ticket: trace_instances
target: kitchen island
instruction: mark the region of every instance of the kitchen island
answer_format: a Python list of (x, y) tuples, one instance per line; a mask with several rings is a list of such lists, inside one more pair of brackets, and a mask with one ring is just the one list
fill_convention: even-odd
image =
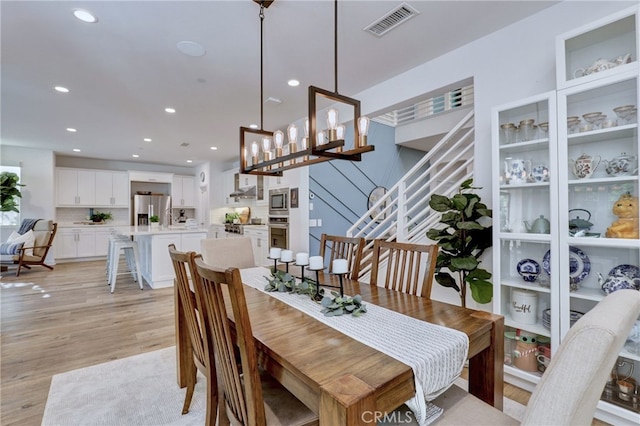
[(201, 240), (207, 238), (208, 234), (207, 230), (203, 228), (190, 229), (184, 226), (155, 227), (145, 226), (132, 226), (130, 227), (114, 227), (116, 231), (122, 234), (133, 236), (138, 245), (140, 256), (141, 270), (143, 281), (153, 289), (169, 287), (173, 286), (175, 274), (168, 251), (169, 244), (174, 244), (177, 250), (201, 252)]

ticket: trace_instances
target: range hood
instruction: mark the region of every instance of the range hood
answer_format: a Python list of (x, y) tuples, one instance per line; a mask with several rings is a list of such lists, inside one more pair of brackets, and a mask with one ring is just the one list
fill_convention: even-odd
[(229, 197), (234, 198), (256, 198), (256, 187), (254, 186), (249, 186), (251, 187), (247, 187), (239, 188), (230, 194)]

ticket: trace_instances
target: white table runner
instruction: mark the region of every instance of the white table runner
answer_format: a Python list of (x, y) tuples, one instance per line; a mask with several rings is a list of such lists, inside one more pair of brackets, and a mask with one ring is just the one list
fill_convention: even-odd
[[(345, 315), (337, 317), (328, 317), (321, 313), (322, 307), (305, 295), (274, 292), (265, 292), (270, 295), (316, 319), (344, 334), (408, 365), (413, 369), (417, 394), (406, 403), (416, 416), (419, 424), (426, 425), (433, 421), (441, 414), (442, 410), (428, 402), (447, 390), (460, 374), (467, 358), (469, 343), (468, 336), (462, 332), (416, 319), (364, 301), (368, 311), (360, 317)], [(243, 283), (264, 292), (267, 277), (271, 275), (269, 269), (262, 267), (241, 269)]]

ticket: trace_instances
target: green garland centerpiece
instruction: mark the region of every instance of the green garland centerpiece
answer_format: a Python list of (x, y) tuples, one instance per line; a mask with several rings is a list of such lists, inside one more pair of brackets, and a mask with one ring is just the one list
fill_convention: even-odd
[[(316, 292), (316, 283), (306, 277), (298, 284), (295, 277), (291, 274), (287, 272), (279, 270), (271, 271), (271, 276), (266, 278), (268, 282), (265, 286), (264, 290), (268, 292), (284, 292), (308, 295), (314, 299)], [(324, 290), (319, 288), (319, 294), (323, 296)]]
[(335, 297), (326, 296), (322, 299), (321, 304), (324, 308), (321, 312), (326, 316), (340, 316), (346, 314), (350, 314), (355, 317), (358, 317), (367, 312), (366, 305), (363, 304), (361, 296), (357, 295), (353, 297), (345, 296), (340, 296), (340, 294), (332, 291), (331, 294)]
[(285, 271), (277, 270), (271, 272), (271, 277), (266, 277), (267, 283), (263, 289), (267, 292), (277, 292), (308, 295), (313, 301), (320, 302), (323, 309), (321, 312), (326, 316), (340, 316), (346, 314), (350, 314), (356, 318), (367, 312), (366, 307), (362, 302), (361, 296), (357, 295), (353, 297), (346, 296), (342, 296), (337, 292), (331, 292), (331, 296), (324, 295), (325, 291), (321, 288), (317, 290), (317, 283), (306, 277), (297, 284), (296, 277)]

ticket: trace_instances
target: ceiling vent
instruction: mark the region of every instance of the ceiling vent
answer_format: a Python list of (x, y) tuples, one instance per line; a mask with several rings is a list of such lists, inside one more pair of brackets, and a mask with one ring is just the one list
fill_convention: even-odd
[(180, 147), (188, 147), (190, 144), (186, 142), (182, 142), (180, 145)]
[(420, 13), (417, 10), (406, 3), (401, 4), (376, 21), (364, 28), (364, 30), (380, 37), (387, 33), (387, 32), (405, 22)]

